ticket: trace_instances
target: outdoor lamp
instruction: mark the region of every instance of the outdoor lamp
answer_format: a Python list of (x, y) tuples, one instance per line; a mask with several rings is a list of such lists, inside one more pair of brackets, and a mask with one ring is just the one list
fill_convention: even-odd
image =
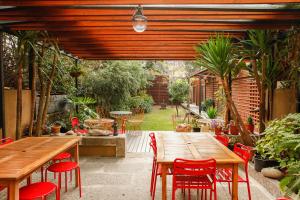
[(133, 29), (137, 32), (144, 32), (146, 30), (147, 26), (147, 16), (146, 18), (143, 14), (143, 10), (141, 6), (139, 5), (136, 9), (132, 19), (133, 27)]

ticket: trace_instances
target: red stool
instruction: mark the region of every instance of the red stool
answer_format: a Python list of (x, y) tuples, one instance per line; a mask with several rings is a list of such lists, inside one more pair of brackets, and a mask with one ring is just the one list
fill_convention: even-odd
[(78, 163), (69, 161), (67, 162), (63, 162), (55, 163), (51, 165), (46, 169), (46, 173), (45, 178), (47, 182), (47, 172), (49, 171), (55, 173), (59, 173), (58, 180), (58, 187), (60, 191), (61, 185), (61, 173), (65, 172), (65, 190), (67, 193), (67, 172), (72, 172), (72, 170), (77, 170), (77, 174), (79, 186), (79, 189), (80, 197), (82, 196), (81, 185), (80, 168), (78, 165)]
[(50, 194), (55, 191), (56, 193), (56, 200), (59, 200), (60, 198), (60, 194), (59, 189), (54, 183), (48, 182), (37, 182), (39, 183), (35, 183), (22, 187), (20, 190), (20, 200), (30, 200), (40, 198), (38, 199), (46, 200), (46, 196)]
[[(67, 152), (62, 152), (64, 153), (61, 153), (56, 156), (52, 159), (53, 163), (60, 162), (63, 160), (70, 159), (71, 162), (72, 160), (71, 154)], [(41, 169), (41, 182), (45, 181), (44, 180), (44, 166), (42, 166)], [(72, 181), (72, 172), (70, 172), (70, 181)], [(56, 178), (56, 174), (54, 172), (54, 179)]]

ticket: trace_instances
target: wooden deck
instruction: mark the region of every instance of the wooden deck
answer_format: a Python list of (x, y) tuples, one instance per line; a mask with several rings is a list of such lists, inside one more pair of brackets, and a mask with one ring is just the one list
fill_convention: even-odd
[(132, 132), (126, 133), (126, 140), (127, 152), (141, 153), (142, 152), (150, 152), (150, 147), (149, 142), (150, 144), (150, 140), (149, 133), (152, 131), (140, 131), (136, 132)]

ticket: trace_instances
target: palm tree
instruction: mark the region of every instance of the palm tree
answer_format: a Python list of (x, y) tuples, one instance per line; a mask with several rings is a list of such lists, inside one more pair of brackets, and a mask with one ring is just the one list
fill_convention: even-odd
[(238, 60), (237, 56), (234, 52), (233, 46), (229, 38), (222, 35), (218, 35), (214, 38), (209, 39), (207, 43), (196, 45), (196, 51), (199, 55), (196, 62), (201, 66), (205, 67), (212, 73), (220, 78), (225, 92), (227, 106), (230, 110), (234, 118), (240, 132), (243, 143), (247, 145), (253, 145), (253, 141), (240, 116), (238, 112), (234, 102), (232, 99), (231, 90), (228, 82), (230, 74), (236, 74), (240, 70), (242, 65), (241, 60)]

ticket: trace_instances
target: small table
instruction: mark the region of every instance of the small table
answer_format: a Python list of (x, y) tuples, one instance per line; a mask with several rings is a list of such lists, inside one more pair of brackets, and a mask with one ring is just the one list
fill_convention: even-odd
[(127, 118), (126, 117), (130, 116), (131, 114), (132, 116), (132, 112), (130, 111), (111, 111), (110, 113), (111, 117), (115, 118), (117, 121), (120, 128), (120, 125), (122, 125), (123, 120)]
[[(75, 162), (79, 163), (79, 153), (78, 144), (81, 138), (79, 137), (28, 137), (6, 145), (0, 148), (0, 184), (8, 187), (9, 200), (19, 200), (19, 184), (23, 179), (30, 178), (31, 174), (54, 157), (60, 153), (68, 150), (74, 147), (74, 156)], [(77, 177), (76, 179), (76, 187), (79, 183)]]

